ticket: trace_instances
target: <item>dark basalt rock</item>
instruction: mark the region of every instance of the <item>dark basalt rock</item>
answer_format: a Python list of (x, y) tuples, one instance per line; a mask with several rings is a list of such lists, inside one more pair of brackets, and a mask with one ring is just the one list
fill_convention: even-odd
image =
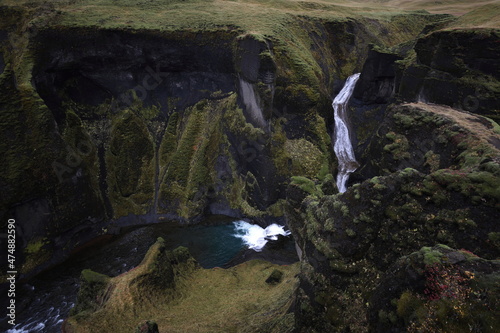
[(354, 90), (352, 97), (360, 101), (364, 104), (383, 104), (388, 103), (394, 92), (396, 72), (395, 69), (395, 62), (402, 59), (402, 57), (396, 54), (382, 52), (375, 49), (371, 49), (363, 66), (360, 77)]
[[(205, 98), (209, 98), (212, 92), (219, 91), (225, 93), (235, 90), (233, 56), (231, 45), (234, 35), (203, 33), (192, 35), (188, 33), (173, 34), (165, 36), (159, 33), (144, 31), (140, 33), (132, 33), (121, 30), (90, 29), (63, 29), (42, 31), (37, 37), (39, 47), (33, 75), (37, 91), (54, 113), (57, 123), (61, 124), (65, 114), (61, 111), (63, 100), (60, 96), (68, 97), (75, 102), (90, 106), (97, 106), (112, 98), (117, 100), (117, 108), (129, 107), (133, 96), (124, 93), (132, 89), (146, 105), (161, 105), (161, 111), (164, 116), (172, 112), (173, 108), (183, 109)], [(175, 105), (167, 99), (175, 97)], [(73, 38), (76, 32), (80, 38)], [(91, 114), (86, 117), (97, 117)]]
[(491, 117), (498, 122), (500, 118), (497, 105), (500, 96), (496, 87), (500, 78), (500, 66), (496, 60), (500, 51), (499, 36), (497, 31), (488, 29), (472, 29), (468, 30), (438, 31), (418, 39), (415, 48), (417, 57), (415, 62), (405, 68), (398, 79), (399, 85), (396, 90), (402, 98), (408, 101), (420, 100), (438, 104), (443, 104)]
[(286, 244), (286, 243), (290, 238), (291, 237), (280, 235), (276, 235), (277, 239), (276, 240), (270, 239), (266, 245), (269, 249), (274, 250), (276, 250), (283, 249)]
[[(363, 154), (372, 138), (375, 134), (375, 130), (383, 120), (388, 104), (393, 100), (397, 84), (396, 77), (397, 61), (402, 59), (401, 55), (386, 50), (382, 51), (373, 46), (369, 52), (349, 104), (351, 113), (349, 117), (350, 122), (353, 129), (351, 139), (357, 158), (362, 166), (369, 162)], [(355, 173), (350, 178), (351, 183), (360, 181), (359, 174)]]
[(138, 326), (135, 332), (138, 333), (159, 333), (158, 329), (158, 325), (153, 321), (146, 321)]
[(4, 72), (5, 66), (4, 57), (3, 59), (3, 55), (4, 54), (0, 53), (0, 75)]
[(265, 282), (269, 284), (273, 285), (277, 284), (281, 282), (283, 276), (283, 272), (282, 272), (278, 270), (274, 270), (266, 280)]

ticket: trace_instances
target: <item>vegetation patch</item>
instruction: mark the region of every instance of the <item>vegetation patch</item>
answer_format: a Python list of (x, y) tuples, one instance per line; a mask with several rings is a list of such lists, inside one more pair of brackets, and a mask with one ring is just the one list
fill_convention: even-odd
[[(298, 264), (287, 266), (280, 266), (257, 260), (246, 262), (230, 269), (193, 269), (193, 259), (182, 250), (176, 250), (172, 253), (163, 252), (161, 239), (149, 251), (142, 264), (133, 270), (112, 279), (93, 273), (86, 279), (102, 286), (112, 285), (112, 289), (100, 288), (107, 291), (103, 306), (96, 307), (91, 311), (70, 317), (65, 325), (66, 329), (81, 332), (108, 331), (119, 330), (125, 332), (134, 330), (138, 323), (151, 320), (157, 323), (160, 332), (186, 332), (190, 331), (207, 332), (219, 331), (224, 332), (254, 332), (258, 331), (275, 332), (290, 332), (293, 326), (293, 316), (285, 315), (293, 301), (293, 294), (297, 284)], [(162, 283), (162, 289), (155, 289), (151, 283)], [(166, 274), (160, 273), (165, 269), (171, 273)], [(164, 279), (171, 281), (166, 286)], [(95, 296), (101, 292), (96, 290)]]

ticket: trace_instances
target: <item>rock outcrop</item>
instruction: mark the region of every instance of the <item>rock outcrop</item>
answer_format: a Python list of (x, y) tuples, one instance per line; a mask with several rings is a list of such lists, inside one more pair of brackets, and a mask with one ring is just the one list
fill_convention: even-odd
[(398, 93), (405, 101), (420, 101), (446, 105), (486, 116), (498, 121), (500, 116), (498, 109), (500, 69), (495, 59), (500, 51), (498, 30), (492, 29), (458, 29), (449, 31), (445, 30), (437, 31), (419, 39), (415, 46), (415, 55), (408, 65), (402, 65), (398, 81)]
[[(467, 250), (487, 259), (498, 259), (500, 248), (495, 240), (499, 230), (499, 217), (500, 152), (498, 144), (498, 125), (486, 118), (446, 107), (421, 104), (391, 106), (370, 147), (379, 152), (385, 152), (381, 158), (373, 159), (358, 172), (370, 178), (352, 186), (344, 194), (325, 196), (319, 191), (308, 192), (293, 183), (288, 188), (289, 202), (287, 220), (301, 250), (306, 269), (302, 270), (297, 309), (298, 327), (312, 327), (319, 331), (351, 330), (362, 331), (374, 328), (370, 313), (375, 290), (380, 294), (389, 293), (392, 287), (384, 284), (380, 279), (401, 256), (441, 243), (454, 248)], [(406, 330), (412, 325), (422, 325), (406, 318)], [(377, 326), (376, 331), (384, 332), (388, 326)], [(397, 319), (386, 317), (387, 325)]]

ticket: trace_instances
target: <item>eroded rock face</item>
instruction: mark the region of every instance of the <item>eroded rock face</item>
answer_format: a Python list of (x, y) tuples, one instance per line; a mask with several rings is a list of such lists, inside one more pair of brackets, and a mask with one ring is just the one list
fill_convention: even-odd
[(498, 88), (500, 71), (496, 59), (500, 51), (498, 31), (487, 29), (482, 30), (473, 29), (469, 30), (437, 31), (419, 39), (415, 45), (416, 61), (404, 69), (400, 81), (398, 92), (402, 98), (408, 101), (422, 101), (447, 105), (487, 116), (498, 121), (499, 117), (497, 103), (499, 97)]
[[(454, 248), (465, 249), (487, 259), (498, 258), (500, 249), (494, 240), (499, 230), (498, 221), (500, 217), (498, 185), (500, 181), (500, 153), (496, 143), (498, 136), (496, 124), (484, 118), (445, 107), (414, 104), (389, 107), (385, 120), (377, 130), (377, 137), (370, 143), (377, 152), (384, 152), (379, 159), (373, 159), (358, 172), (370, 179), (350, 187), (344, 194), (325, 196), (319, 191), (307, 191), (293, 183), (288, 188), (290, 206), (287, 211), (288, 223), (302, 251), (305, 264), (298, 293), (298, 327), (311, 327), (323, 331), (348, 330), (368, 330), (374, 319), (369, 315), (377, 306), (370, 307), (373, 292), (384, 293), (384, 288), (393, 288), (381, 282), (380, 278), (399, 257), (441, 243)], [(382, 316), (387, 325), (400, 320), (383, 311)], [(383, 325), (377, 328), (381, 332), (389, 327)], [(410, 328), (408, 317), (405, 325)]]
[(360, 101), (364, 104), (387, 104), (394, 94), (396, 73), (395, 62), (404, 58), (399, 55), (387, 52), (386, 53), (373, 49), (369, 53), (363, 67), (360, 78), (357, 83), (352, 97)]
[[(67, 29), (45, 30), (36, 37), (41, 49), (36, 51), (37, 59), (34, 69), (34, 84), (39, 94), (55, 114), (56, 121), (62, 125), (65, 116), (63, 103), (73, 102), (85, 106), (97, 106), (112, 98), (117, 99), (115, 112), (133, 103), (133, 97), (126, 93), (131, 90), (147, 105), (160, 105), (160, 111), (164, 116), (172, 113), (174, 108), (182, 109), (210, 96), (212, 92), (220, 91), (226, 93), (234, 90), (234, 73), (232, 41), (235, 37), (235, 33), (188, 33), (166, 34), (144, 31), (135, 34), (120, 30), (88, 29)], [(79, 113), (82, 118), (94, 117), (98, 115)]]
[[(16, 23), (9, 20), (4, 33), (21, 41), (18, 53), (11, 53), (4, 39), (1, 53), (11, 66), (2, 75), (2, 124), (11, 124), (5, 130), (9, 153), (4, 162), (7, 166), (4, 180), (7, 200), (1, 208), (5, 215), (18, 217), (22, 246), (43, 243), (43, 255), (34, 256), (24, 273), (29, 273), (52, 255), (60, 261), (76, 246), (104, 232), (118, 233), (122, 226), (154, 222), (159, 218), (195, 223), (211, 214), (222, 214), (238, 218), (251, 217), (263, 224), (277, 217), (282, 217), (286, 186), (291, 176), (318, 177), (329, 184), (336, 167), (329, 134), (332, 119), (330, 101), (332, 87), (340, 86), (344, 68), (361, 67), (369, 41), (383, 41), (381, 37), (370, 34), (362, 21), (323, 23), (308, 22), (298, 30), (314, 29), (322, 33), (310, 33), (316, 44), (314, 53), (298, 53), (283, 43), (275, 45), (272, 41), (231, 29), (216, 31), (157, 31), (86, 28), (52, 27), (36, 30), (16, 30)], [(45, 204), (36, 228), (23, 216), (40, 202)], [(424, 15), (416, 26), (409, 26), (409, 36), (432, 17)], [(256, 104), (260, 114), (259, 122), (254, 121), (255, 111), (247, 106)], [(22, 170), (32, 170), (30, 176), (21, 176)]]

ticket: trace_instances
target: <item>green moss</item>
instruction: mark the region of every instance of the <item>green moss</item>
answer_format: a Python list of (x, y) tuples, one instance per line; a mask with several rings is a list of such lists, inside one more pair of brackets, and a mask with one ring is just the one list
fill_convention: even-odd
[(309, 126), (308, 129), (317, 139), (312, 142), (316, 143), (320, 151), (322, 152), (323, 160), (322, 164), (317, 176), (318, 179), (322, 180), (330, 174), (331, 174), (331, 167), (332, 163), (331, 154), (331, 138), (328, 133), (326, 124), (324, 118), (315, 112), (311, 113), (308, 113), (307, 122)]
[(428, 150), (430, 151), (426, 152), (425, 157), (426, 160), (424, 165), (425, 165), (429, 166), (430, 170), (430, 172), (433, 172), (439, 169), (440, 163), (440, 156), (439, 154), (435, 154), (432, 150)]
[(225, 110), (223, 118), (225, 125), (231, 132), (239, 135), (247, 140), (252, 141), (259, 141), (264, 135), (264, 131), (258, 127), (254, 127), (251, 123), (247, 122), (242, 109), (238, 107), (236, 102), (237, 96), (236, 94), (233, 94), (228, 97), (224, 103), (223, 107)]
[(408, 151), (409, 147), (409, 143), (407, 139), (404, 135), (393, 132), (389, 132), (386, 136), (393, 143), (388, 144), (383, 147), (383, 150), (392, 154), (394, 160), (399, 160), (406, 159), (410, 157), (410, 153)]
[(427, 195), (426, 199), (432, 200), (435, 204), (439, 206), (445, 203), (449, 199), (449, 194), (446, 190), (446, 188), (441, 187), (438, 183), (432, 180), (434, 178), (427, 176), (424, 180), (422, 190), (422, 194)]
[(177, 127), (179, 119), (179, 114), (175, 111), (169, 118), (167, 128), (166, 126), (165, 132), (163, 136), (159, 151), (159, 160), (160, 166), (164, 168), (170, 161), (172, 154), (176, 149), (177, 143)]
[(109, 282), (110, 278), (109, 276), (95, 272), (89, 269), (83, 269), (81, 273), (81, 279), (83, 283), (90, 283), (105, 284), (105, 283)]
[(199, 148), (203, 137), (201, 136), (202, 132), (202, 127), (206, 120), (206, 112), (203, 112), (203, 108), (195, 107), (187, 111), (188, 115), (186, 121), (183, 125), (184, 129), (181, 136), (176, 150), (172, 157), (168, 170), (167, 178), (172, 181), (175, 181), (182, 186), (186, 186), (188, 179), (190, 170), (189, 166), (194, 154)]
[(282, 152), (291, 163), (291, 175), (297, 175), (312, 178), (316, 176), (319, 173), (322, 166), (323, 156), (322, 152), (312, 143), (304, 139), (300, 139), (296, 140), (286, 140)]
[(93, 312), (103, 306), (106, 301), (108, 296), (110, 277), (93, 271), (89, 269), (86, 269), (82, 271), (80, 279), (81, 283), (80, 289), (78, 293), (77, 301), (75, 307), (71, 309), (70, 315), (79, 315), (79, 317), (84, 317), (88, 312)]
[(492, 232), (488, 233), (488, 239), (493, 245), (494, 246), (498, 249), (500, 249), (500, 232)]
[(322, 195), (321, 191), (312, 180), (302, 176), (292, 176), (290, 184), (293, 185), (297, 186), (304, 191), (312, 195)]
[(215, 165), (215, 159), (220, 155), (221, 145), (224, 139), (222, 132), (221, 121), (225, 112), (232, 113), (236, 108), (234, 95), (220, 100), (209, 101), (205, 100), (198, 103), (185, 111), (182, 120), (174, 113), (171, 117), (162, 142), (160, 163), (161, 170), (165, 170), (165, 176), (162, 175), (160, 190), (160, 204), (175, 210), (179, 215), (188, 219), (201, 213), (205, 204), (205, 197), (217, 176), (211, 166)]
[(108, 173), (107, 181), (109, 189), (109, 194), (116, 218), (130, 213), (137, 214), (144, 214), (149, 209), (149, 205), (152, 201), (154, 192), (153, 185), (155, 165), (154, 154), (153, 141), (144, 121), (133, 112), (129, 111), (125, 111), (113, 119), (113, 127), (111, 131), (111, 137), (109, 148), (106, 152), (106, 162)]
[(423, 261), (425, 265), (431, 265), (439, 263), (441, 263), (443, 255), (440, 251), (436, 250), (431, 249), (433, 248), (427, 247), (422, 247), (421, 251), (423, 255)]
[(45, 263), (50, 260), (53, 253), (50, 249), (45, 246), (51, 243), (47, 238), (43, 238), (30, 241), (26, 247), (23, 251), (24, 257), (24, 261), (20, 270), (24, 274), (32, 272), (35, 268)]
[(285, 208), (287, 202), (283, 199), (279, 199), (278, 201), (271, 205), (267, 208), (266, 213), (270, 215), (270, 216), (279, 217), (284, 216)]
[(354, 238), (356, 236), (356, 232), (353, 230), (349, 228), (348, 227), (345, 231), (348, 237)]
[(471, 196), (476, 193), (480, 196), (486, 198), (499, 202), (500, 200), (500, 188), (496, 184), (498, 185), (499, 177), (489, 172), (484, 171), (467, 173), (469, 172), (447, 169), (441, 169), (430, 175), (436, 182), (444, 186), (449, 190), (459, 192), (466, 196)]
[(423, 301), (410, 291), (404, 291), (401, 295), (397, 302), (397, 313), (399, 317), (404, 318), (406, 325), (409, 325), (411, 321), (415, 320), (415, 312), (423, 305)]
[(32, 254), (36, 253), (40, 251), (44, 245), (48, 243), (48, 240), (46, 239), (40, 239), (42, 240), (33, 241), (29, 242), (25, 248), (24, 251), (26, 254)]

